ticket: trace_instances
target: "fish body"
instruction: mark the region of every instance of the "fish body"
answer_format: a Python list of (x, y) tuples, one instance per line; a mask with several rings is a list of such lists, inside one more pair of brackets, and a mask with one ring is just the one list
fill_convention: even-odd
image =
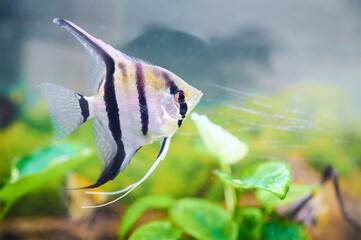
[(69, 21), (62, 19), (54, 19), (54, 23), (64, 28), (74, 35), (87, 50), (88, 56), (84, 69), (84, 83), (93, 96), (84, 96), (71, 90), (49, 83), (43, 83), (39, 87), (46, 101), (55, 132), (54, 141), (63, 138), (72, 132), (89, 119), (94, 118), (94, 132), (97, 151), (99, 158), (104, 162), (104, 168), (97, 181), (93, 184), (83, 188), (95, 188), (113, 179), (127, 166), (134, 155), (141, 147), (159, 140), (163, 141), (158, 157), (148, 173), (153, 171), (157, 164), (164, 158), (169, 146), (170, 139), (180, 126), (186, 117), (198, 103), (202, 96), (202, 92), (191, 86), (173, 73), (160, 67), (126, 55), (92, 36), (79, 27)]

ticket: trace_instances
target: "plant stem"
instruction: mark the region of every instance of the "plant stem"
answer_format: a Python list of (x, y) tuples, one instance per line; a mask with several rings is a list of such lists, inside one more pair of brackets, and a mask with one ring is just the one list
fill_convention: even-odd
[[(230, 214), (231, 218), (235, 217), (234, 216), (236, 206), (237, 202), (236, 193), (235, 188), (231, 186), (224, 183), (223, 185), (224, 187), (224, 191), (226, 206), (227, 209)], [(231, 169), (229, 165), (226, 165), (222, 163), (220, 164), (221, 170), (221, 172), (229, 174), (231, 174)]]

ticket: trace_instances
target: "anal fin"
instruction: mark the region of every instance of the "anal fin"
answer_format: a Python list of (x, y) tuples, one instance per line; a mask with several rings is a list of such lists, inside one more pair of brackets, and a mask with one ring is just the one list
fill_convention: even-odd
[(93, 128), (95, 136), (96, 146), (98, 157), (102, 160), (104, 167), (102, 172), (99, 177), (95, 183), (89, 186), (74, 189), (89, 189), (98, 187), (115, 178), (118, 174), (120, 170), (121, 166), (124, 161), (129, 161), (134, 155), (137, 149), (125, 149), (121, 139), (117, 144), (114, 139), (105, 120), (98, 117), (94, 122)]
[(96, 208), (105, 206), (115, 202), (119, 200), (127, 195), (138, 186), (148, 178), (158, 165), (160, 161), (164, 159), (168, 151), (170, 143), (171, 138), (170, 137), (168, 138), (164, 138), (157, 158), (151, 167), (143, 178), (137, 182), (121, 190), (120, 190), (113, 192), (85, 192), (88, 194), (110, 195), (114, 195), (119, 194), (125, 192), (124, 194), (112, 201), (101, 205), (93, 206), (84, 206), (81, 208)]

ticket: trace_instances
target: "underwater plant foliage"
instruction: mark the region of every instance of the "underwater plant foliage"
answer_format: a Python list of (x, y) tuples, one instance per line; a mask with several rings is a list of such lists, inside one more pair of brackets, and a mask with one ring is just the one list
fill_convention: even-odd
[[(224, 190), (226, 205), (226, 209), (219, 204), (206, 199), (194, 198), (183, 198), (176, 200), (166, 195), (160, 196), (149, 196), (137, 201), (129, 207), (123, 216), (120, 225), (120, 230), (119, 234), (120, 238), (124, 238), (131, 227), (137, 220), (144, 211), (154, 208), (157, 209), (166, 209), (175, 226), (196, 239), (259, 239), (261, 235), (261, 231), (265, 220), (264, 214), (260, 208), (238, 208), (238, 199), (235, 192), (236, 188), (246, 189), (253, 188), (265, 189), (280, 198), (284, 199), (288, 191), (292, 176), (290, 168), (287, 164), (279, 161), (270, 161), (255, 164), (243, 169), (243, 173), (239, 179), (232, 179), (231, 170), (224, 165), (235, 163), (233, 162), (219, 160), (219, 165), (221, 169), (214, 172), (224, 184)], [(231, 152), (236, 153), (239, 159), (243, 158), (244, 154), (238, 155), (238, 151), (233, 151), (232, 147), (239, 148), (238, 144), (225, 145), (221, 142), (211, 138), (217, 138), (217, 134), (208, 134), (213, 145), (220, 144), (213, 149), (212, 156), (219, 156), (217, 151), (223, 152), (223, 148), (227, 148)], [(209, 122), (204, 125), (197, 125), (198, 129), (207, 128), (208, 132), (214, 130), (218, 132), (223, 131), (222, 135), (235, 141), (235, 137), (220, 128), (216, 125)], [(148, 229), (144, 227), (138, 227), (130, 237), (134, 235), (138, 236), (142, 233), (147, 237)], [(200, 120), (205, 121), (199, 115), (192, 118), (196, 122)], [(160, 229), (160, 237), (164, 230)], [(155, 227), (158, 224), (153, 223)]]
[(185, 198), (177, 201), (174, 206), (170, 210), (170, 215), (174, 222), (192, 236), (198, 239), (236, 239), (238, 228), (237, 224), (232, 220), (230, 215), (225, 211), (223, 207), (216, 203), (203, 199)]
[(268, 223), (267, 223), (263, 226), (262, 231), (261, 239), (268, 240), (290, 239), (299, 240), (308, 240), (309, 238), (306, 229), (303, 225), (286, 222), (270, 222)]
[(258, 163), (249, 167), (245, 168), (242, 172), (241, 176), (235, 179), (231, 175), (217, 171), (216, 173), (220, 180), (227, 184), (237, 188), (246, 188), (244, 189), (254, 188), (266, 190), (270, 192), (275, 195), (282, 200), (286, 197), (289, 189), (289, 185), (291, 184), (292, 176), (291, 171), (289, 165), (282, 162), (276, 161), (269, 161), (264, 163)]
[(153, 209), (168, 209), (175, 203), (175, 198), (170, 195), (149, 195), (140, 198), (130, 205), (129, 207), (122, 217), (122, 221), (120, 225), (119, 236), (120, 238), (124, 238), (128, 232), (138, 219), (146, 210)]
[(156, 221), (147, 223), (138, 228), (130, 237), (129, 240), (145, 239), (154, 240), (161, 239), (174, 240), (179, 239), (182, 234), (182, 230), (180, 228), (173, 226), (172, 222), (167, 220), (159, 220), (161, 221)]
[[(150, 195), (139, 199), (127, 209), (120, 222), (120, 226), (119, 239), (125, 239), (128, 235), (130, 239), (135, 239), (143, 237), (152, 239), (156, 237), (163, 238), (178, 239), (181, 233), (188, 235), (196, 239), (297, 239), (304, 240), (309, 239), (307, 233), (306, 229), (303, 225), (294, 223), (283, 217), (271, 215), (264, 209), (256, 207), (238, 207), (234, 220), (227, 210), (220, 204), (207, 199), (193, 198), (182, 198), (177, 200), (166, 195)], [(164, 220), (159, 220), (146, 223), (137, 228), (130, 235), (128, 232), (132, 226), (128, 223), (135, 224), (142, 213), (152, 209), (163, 209), (167, 211), (168, 217)], [(151, 204), (150, 201), (159, 200), (166, 204), (159, 207), (156, 203)], [(271, 221), (266, 219), (271, 218)]]
[(8, 182), (4, 184), (0, 190), (0, 200), (4, 205), (0, 219), (3, 219), (14, 203), (20, 198), (26, 194), (54, 179), (65, 174), (65, 173), (79, 164), (83, 163), (88, 158), (92, 151), (83, 145), (70, 144), (66, 143), (58, 144), (36, 151), (31, 155), (18, 160), (12, 171), (12, 176)]

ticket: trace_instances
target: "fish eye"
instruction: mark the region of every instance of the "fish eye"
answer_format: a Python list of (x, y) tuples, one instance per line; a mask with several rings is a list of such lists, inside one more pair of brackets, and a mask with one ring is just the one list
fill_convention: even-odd
[(178, 103), (183, 103), (187, 101), (187, 94), (182, 90), (178, 90), (175, 94), (175, 101)]

